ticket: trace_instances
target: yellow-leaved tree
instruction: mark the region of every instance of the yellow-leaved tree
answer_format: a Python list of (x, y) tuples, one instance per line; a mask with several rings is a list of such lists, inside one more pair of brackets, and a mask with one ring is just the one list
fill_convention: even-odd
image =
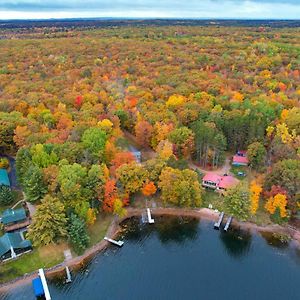
[(250, 192), (251, 208), (250, 210), (252, 215), (255, 215), (259, 206), (259, 203), (260, 195), (262, 191), (262, 186), (255, 181), (252, 181), (250, 187)]
[(280, 217), (283, 218), (287, 217), (287, 212), (286, 208), (287, 204), (287, 199), (286, 195), (282, 194), (279, 193), (274, 196), (269, 198), (265, 205), (266, 210), (272, 215), (275, 213), (277, 208), (279, 208), (280, 213)]

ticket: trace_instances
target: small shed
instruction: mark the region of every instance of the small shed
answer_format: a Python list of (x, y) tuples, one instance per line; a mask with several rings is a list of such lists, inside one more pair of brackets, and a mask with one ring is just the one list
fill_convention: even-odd
[(2, 169), (1, 167), (0, 172), (0, 185), (1, 185), (9, 186), (10, 188), (10, 183), (7, 170), (6, 169)]

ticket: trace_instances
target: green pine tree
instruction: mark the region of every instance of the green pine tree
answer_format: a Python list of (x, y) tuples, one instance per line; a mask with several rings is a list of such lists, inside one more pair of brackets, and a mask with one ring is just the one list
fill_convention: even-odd
[(89, 237), (86, 230), (85, 222), (76, 215), (76, 214), (72, 213), (69, 219), (69, 224), (68, 229), (69, 235), (73, 248), (76, 253), (82, 253), (87, 247), (89, 243)]
[(15, 198), (15, 195), (8, 186), (2, 185), (0, 185), (0, 205), (4, 205), (5, 206), (9, 205), (14, 202)]
[(43, 177), (41, 170), (37, 167), (33, 165), (28, 168), (28, 169), (23, 179), (23, 186), (26, 197), (30, 202), (35, 202), (43, 198), (43, 197), (47, 192), (47, 188), (44, 182)]

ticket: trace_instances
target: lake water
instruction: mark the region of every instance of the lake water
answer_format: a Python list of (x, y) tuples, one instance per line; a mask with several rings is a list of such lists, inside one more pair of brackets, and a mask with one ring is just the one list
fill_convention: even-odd
[[(164, 217), (156, 219), (156, 224), (146, 225), (140, 224), (140, 220), (134, 219), (126, 221), (124, 225), (126, 229), (123, 236), (125, 243), (121, 249), (111, 246), (103, 252), (99, 254), (83, 269), (74, 276), (72, 284), (61, 284), (61, 282), (51, 282), (49, 286), (53, 300), (70, 299), (74, 300), (135, 299), (206, 299), (263, 299), (300, 300), (300, 252), (293, 243), (285, 245), (275, 241), (268, 236), (252, 235), (246, 232), (234, 230), (227, 233), (213, 229), (213, 223), (189, 218)], [(28, 285), (17, 288), (5, 295), (0, 295), (0, 299), (10, 300), (34, 299), (32, 285)]]

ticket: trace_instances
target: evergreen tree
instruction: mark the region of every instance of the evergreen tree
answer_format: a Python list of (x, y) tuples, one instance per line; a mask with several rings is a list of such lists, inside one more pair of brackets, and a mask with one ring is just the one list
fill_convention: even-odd
[(32, 242), (34, 246), (46, 245), (48, 244), (57, 242), (61, 238), (65, 237), (67, 234), (66, 226), (67, 224), (67, 218), (66, 218), (64, 205), (56, 198), (51, 197), (50, 195), (46, 195), (38, 206), (31, 225), (29, 227), (28, 233), (28, 237)]
[(27, 198), (30, 202), (35, 202), (43, 198), (43, 197), (47, 192), (47, 188), (45, 184), (43, 179), (43, 175), (40, 169), (33, 165), (28, 168), (28, 169), (23, 179), (23, 186), (25, 194)]
[(87, 233), (85, 224), (83, 220), (79, 218), (76, 214), (72, 213), (69, 219), (69, 224), (68, 233), (75, 252), (80, 253), (82, 253), (87, 247), (89, 243), (89, 237)]
[(9, 187), (4, 185), (0, 185), (0, 205), (9, 205), (14, 202), (15, 198), (15, 196), (14, 194)]
[(16, 168), (18, 180), (18, 182), (22, 185), (25, 178), (26, 178), (25, 175), (28, 170), (28, 169), (32, 163), (31, 160), (31, 156), (30, 151), (26, 148), (23, 147), (18, 150), (16, 157)]

